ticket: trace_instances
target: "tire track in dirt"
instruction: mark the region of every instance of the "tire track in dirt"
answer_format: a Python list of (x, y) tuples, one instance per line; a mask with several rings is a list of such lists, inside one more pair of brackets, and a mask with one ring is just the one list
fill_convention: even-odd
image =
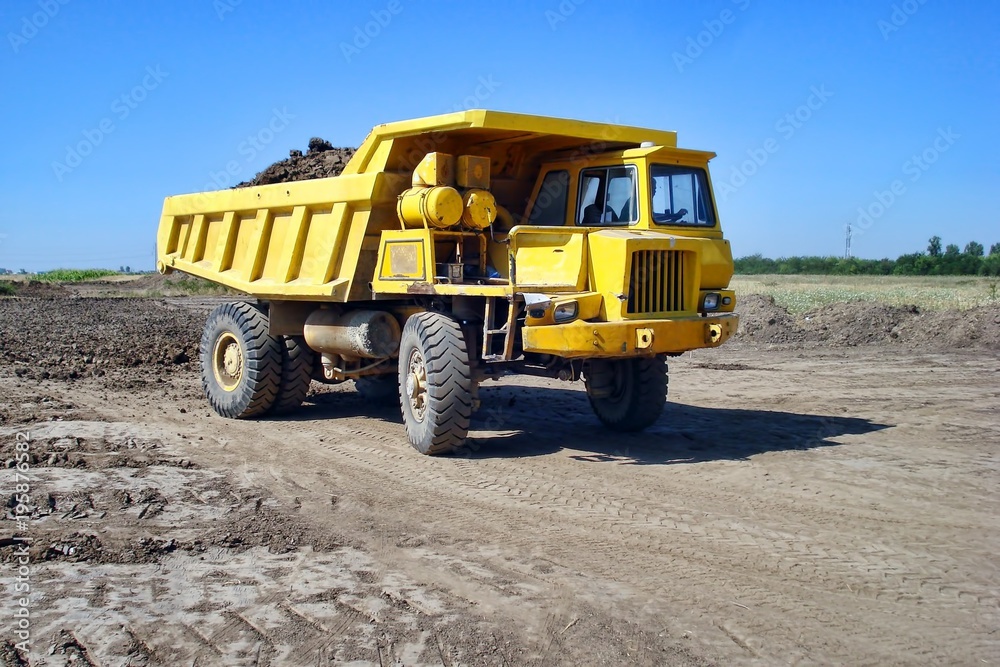
[[(663, 545), (633, 530), (622, 530), (623, 525), (605, 521), (595, 528), (585, 527), (580, 531), (559, 531), (557, 542), (566, 546), (554, 554), (549, 550), (550, 557), (573, 564), (570, 554), (576, 551), (585, 552), (598, 563), (618, 563), (610, 570), (597, 569), (605, 577), (627, 580), (632, 585), (651, 594), (658, 592), (657, 588), (646, 588), (642, 574), (652, 567), (659, 572), (667, 571), (668, 576), (682, 572), (690, 585), (698, 586), (699, 579), (706, 582), (716, 578), (727, 566), (740, 564), (741, 559), (734, 556), (731, 563), (705, 565), (704, 548), (697, 547), (687, 550), (674, 546), (665, 550), (665, 555), (648, 553), (650, 549), (663, 552)], [(745, 599), (764, 601), (765, 606), (776, 607), (791, 614), (799, 604), (781, 600), (769, 594), (769, 589), (762, 586), (755, 589), (744, 583)], [(640, 557), (623, 559), (622, 549), (616, 547), (608, 548), (602, 542), (588, 539), (589, 533), (604, 534), (618, 532), (627, 554), (638, 553)], [(581, 514), (591, 517), (601, 506), (599, 502), (572, 503), (569, 519), (579, 520)], [(833, 618), (819, 605), (809, 609), (821, 623), (836, 622), (841, 627), (852, 624), (849, 616)], [(485, 488), (495, 489), (519, 501), (531, 494), (523, 489), (489, 482)], [(931, 617), (900, 609), (895, 615), (901, 615), (903, 620), (935, 620)], [(515, 547), (526, 550), (538, 546), (534, 537), (520, 542), (516, 537), (512, 540)], [(814, 585), (804, 588), (802, 598), (809, 599), (824, 589)], [(778, 634), (775, 627), (763, 627), (758, 632), (761, 636)], [(858, 636), (865, 636), (865, 627), (856, 623), (853, 632)], [(921, 637), (911, 633), (909, 647), (919, 645)], [(691, 575), (696, 564), (701, 566), (703, 573), (701, 578)], [(754, 633), (744, 632), (745, 642), (753, 643)], [(477, 491), (484, 487), (466, 482), (465, 487)], [(641, 578), (622, 576), (623, 572), (637, 572)], [(737, 550), (745, 540), (729, 540)], [(793, 560), (798, 565), (804, 552), (799, 552)], [(819, 557), (829, 561), (832, 557), (821, 551)], [(698, 530), (699, 537), (711, 536), (708, 532)], [(677, 561), (678, 556), (688, 561), (680, 566)], [(880, 613), (887, 614), (891, 611), (882, 606)], [(749, 573), (741, 572), (745, 580), (752, 577)], [(522, 528), (521, 532), (531, 535), (536, 533)], [(412, 482), (414, 478), (404, 475), (405, 481)], [(759, 568), (759, 561), (754, 563), (754, 570)], [(372, 467), (381, 468), (380, 463), (374, 463)], [(815, 579), (811, 572), (807, 580)], [(490, 511), (497, 512), (497, 507), (493, 506)], [(514, 520), (511, 527), (517, 531)], [(482, 497), (480, 492), (472, 495)]]
[[(924, 429), (920, 446), (907, 446), (915, 427), (912, 395), (881, 399), (882, 409), (909, 413), (910, 422), (896, 429), (862, 437), (848, 434), (852, 447), (767, 452), (750, 463), (707, 459), (681, 465), (632, 465), (656, 450), (630, 441), (620, 453), (615, 437), (591, 433), (586, 422), (578, 423), (579, 397), (569, 396), (546, 408), (565, 415), (552, 430), (491, 455), (489, 440), (508, 438), (508, 432), (476, 431), (487, 449), (468, 458), (428, 459), (413, 454), (403, 441), (402, 427), (379, 414), (358, 414), (357, 401), (321, 400), (290, 420), (249, 423), (222, 422), (214, 417), (163, 415), (153, 421), (167, 433), (186, 432), (190, 456), (247, 472), (252, 481), (302, 498), (310, 519), (327, 523), (346, 520), (359, 527), (377, 562), (376, 581), (397, 568), (516, 614), (520, 607), (534, 618), (538, 655), (559, 651), (558, 624), (542, 599), (603, 600), (612, 613), (657, 620), (677, 638), (689, 629), (708, 653), (723, 656), (726, 662), (796, 660), (835, 662), (863, 654), (865, 662), (950, 662), (957, 656), (990, 656), (995, 649), (985, 629), (997, 626), (996, 574), (985, 539), (960, 541), (982, 520), (997, 467), (995, 452), (936, 453)], [(863, 404), (877, 373), (852, 387), (832, 362), (815, 374), (806, 361), (799, 361), (784, 380), (789, 402), (801, 377), (809, 374), (811, 386), (836, 386), (824, 400), (798, 401), (819, 412), (846, 399), (835, 392), (850, 392)], [(906, 515), (906, 502), (931, 505), (950, 484), (958, 523), (949, 529), (941, 514)], [(658, 426), (651, 438), (664, 446), (675, 445), (682, 460), (691, 423), (676, 430)], [(587, 439), (586, 461), (567, 443), (566, 430)], [(395, 537), (416, 532), (431, 540), (415, 548)], [(514, 596), (507, 579), (536, 587), (539, 592)], [(973, 433), (963, 428), (938, 447), (956, 447)], [(951, 457), (944, 481), (935, 471), (935, 458)], [(886, 481), (906, 490), (898, 499), (886, 494)], [(328, 511), (330, 490), (340, 495), (339, 509)], [(710, 437), (699, 437), (691, 451), (711, 445)], [(427, 574), (436, 564), (460, 569)], [(970, 632), (942, 632), (940, 628), (968, 628)], [(956, 377), (970, 368), (952, 369)]]
[[(831, 577), (827, 572), (831, 567), (891, 580), (877, 590), (873, 601), (879, 602), (879, 592), (907, 582), (907, 576), (897, 574), (910, 554), (877, 547), (870, 556), (811, 546), (803, 537), (720, 520), (697, 521), (691, 513), (650, 510), (647, 496), (641, 493), (636, 498), (597, 492), (585, 487), (567, 486), (566, 480), (534, 468), (484, 476), (479, 462), (419, 458), (399, 446), (399, 439), (383, 430), (373, 430), (368, 423), (349, 420), (323, 424), (322, 432), (337, 442), (321, 442), (322, 448), (334, 453), (338, 464), (345, 460), (367, 469), (371, 474), (415, 489), (404, 495), (409, 498), (437, 490), (432, 506), (449, 516), (453, 530), (473, 529), (480, 520), (474, 512), (463, 521), (456, 509), (470, 501), (481, 503), (482, 511), (504, 514), (514, 532), (532, 534), (531, 539), (511, 541), (516, 551), (538, 548), (534, 531), (523, 531), (524, 509), (545, 514), (565, 514), (562, 524), (580, 524), (577, 530), (560, 530), (556, 542), (565, 545), (549, 557), (575, 565), (574, 553), (586, 553), (600, 563), (619, 563), (614, 568), (597, 570), (603, 576), (624, 581), (647, 593), (657, 593), (659, 589), (647, 587), (642, 576), (622, 576), (623, 571), (643, 572), (654, 562), (658, 572), (666, 572), (671, 578), (684, 576), (690, 586), (713, 582), (720, 572), (739, 567), (743, 579), (757, 579), (761, 585), (753, 589), (744, 584), (748, 599), (761, 600), (792, 615), (796, 601), (777, 599), (769, 593), (768, 576), (785, 578), (803, 569), (803, 561), (815, 563), (813, 568), (795, 578), (802, 583), (804, 599), (826, 591), (816, 583)], [(878, 613), (910, 620), (934, 621), (934, 616), (914, 613), (914, 608), (891, 610), (881, 605)], [(622, 563), (622, 548), (591, 539), (590, 535), (617, 534), (627, 553), (643, 553)], [(318, 435), (317, 426), (301, 421), (287, 428), (306, 439)], [(763, 552), (747, 566), (745, 549), (749, 546)], [(441, 489), (464, 500), (441, 503)], [(919, 645), (920, 635), (912, 635), (901, 651)], [(719, 542), (707, 563), (706, 543)], [(829, 617), (820, 606), (811, 610), (820, 620)], [(841, 625), (852, 624), (849, 615), (834, 619)], [(658, 534), (665, 524), (673, 529), (668, 537)], [(690, 544), (677, 545), (677, 539), (691, 535)], [(773, 561), (791, 561), (792, 567), (784, 569)], [(918, 578), (918, 590), (909, 594), (911, 600), (926, 583)], [(758, 631), (763, 635), (778, 632), (769, 626)], [(864, 636), (867, 628), (858, 624), (854, 630)], [(744, 641), (753, 643), (753, 633), (744, 633)], [(497, 507), (499, 498), (512, 507)], [(598, 519), (596, 527), (581, 521)], [(942, 577), (948, 572), (938, 567), (934, 570)], [(701, 569), (700, 576), (692, 576), (695, 568)], [(478, 479), (468, 471), (472, 467), (478, 474)], [(322, 465), (322, 458), (308, 464)], [(621, 512), (633, 515), (626, 519)]]
[[(520, 466), (514, 461), (481, 460), (474, 462), (417, 458), (406, 449), (400, 450), (398, 439), (382, 430), (373, 430), (362, 424), (339, 424), (331, 427), (353, 443), (350, 448), (323, 442), (323, 447), (337, 454), (366, 464), (374, 471), (391, 470), (391, 476), (426, 489), (463, 489), (468, 498), (483, 501), (488, 507), (496, 501), (498, 491), (507, 501), (535, 510), (551, 512), (560, 507), (577, 519), (581, 513), (591, 518), (602, 516), (612, 520), (599, 526), (628, 538), (631, 530), (654, 527), (670, 529), (670, 535), (660, 537), (640, 536), (651, 541), (649, 549), (676, 550), (677, 531), (697, 539), (698, 554), (703, 554), (705, 541), (721, 543), (717, 558), (731, 558), (719, 566), (733, 566), (740, 561), (731, 555), (733, 548), (754, 547), (762, 553), (762, 562), (769, 562), (768, 556), (791, 557), (801, 567), (802, 561), (815, 562), (816, 567), (802, 577), (807, 581), (814, 581), (822, 566), (853, 574), (860, 572), (882, 579), (902, 583), (909, 579), (905, 563), (922, 563), (918, 570), (922, 576), (945, 578), (953, 569), (925, 553), (895, 550), (886, 545), (872, 544), (863, 551), (842, 551), (819, 545), (831, 543), (835, 534), (819, 532), (806, 536), (749, 524), (734, 516), (712, 519), (675, 505), (669, 509), (651, 497), (647, 489), (633, 488), (638, 493), (628, 496), (610, 493), (595, 479), (585, 480), (579, 485), (570, 485), (571, 478), (548, 474), (532, 463)], [(989, 591), (967, 591), (962, 593), (982, 599)], [(358, 444), (361, 439), (381, 446), (365, 447)], [(298, 426), (294, 430), (313, 431), (311, 426)], [(486, 466), (493, 467), (493, 474), (486, 474)], [(774, 574), (789, 575), (774, 567)], [(796, 517), (796, 526), (801, 528), (800, 517)]]
[[(299, 441), (300, 437), (292, 437), (290, 433), (296, 433), (308, 440), (315, 441), (319, 431), (330, 437), (329, 424), (324, 424), (322, 431), (315, 430), (315, 425), (293, 422), (281, 424), (275, 423), (276, 429), (274, 433), (278, 438), (274, 441), (263, 440), (252, 432), (258, 425), (242, 422), (226, 422), (232, 427), (227, 433), (226, 441), (231, 442), (244, 439), (240, 435), (245, 435), (248, 441), (260, 445), (262, 455), (266, 450), (272, 453), (282, 451), (278, 442)], [(343, 462), (345, 451), (349, 460), (353, 448), (341, 449), (333, 447), (337, 460), (332, 462), (327, 456), (316, 457), (313, 452), (295, 452), (296, 465), (309, 469), (325, 467)], [(371, 484), (371, 489), (383, 489), (386, 483), (382, 478), (386, 475), (391, 480), (398, 477), (398, 470), (386, 465), (384, 455), (373, 459), (369, 456), (362, 458), (375, 474), (376, 479)], [(355, 440), (366, 438), (383, 443), (391, 443), (394, 447), (398, 444), (393, 437), (380, 433), (371, 432), (365, 428), (349, 428), (346, 423), (335, 426), (346, 436)], [(176, 419), (170, 419), (159, 427), (161, 436), (166, 437), (170, 434), (186, 430), (185, 425)], [(391, 454), (396, 461), (404, 461), (411, 455), (404, 449), (405, 455), (395, 451)], [(256, 467), (270, 470), (269, 457), (265, 454), (259, 459), (264, 465)], [(352, 469), (351, 479), (357, 484), (364, 482), (364, 477), (356, 475), (357, 469)], [(440, 497), (431, 499), (430, 508), (441, 511)], [(241, 450), (240, 455), (256, 458), (251, 451)], [(198, 433), (189, 431), (187, 444), (192, 444), (193, 436)], [(428, 478), (433, 485), (441, 478), (432, 476)], [(369, 448), (365, 453), (370, 454), (379, 450)], [(465, 502), (460, 500), (453, 506), (457, 508)], [(420, 461), (431, 462), (421, 457)], [(257, 482), (252, 476), (250, 482)], [(298, 488), (302, 488), (303, 484), (297, 484)], [(246, 434), (241, 433), (245, 428)]]

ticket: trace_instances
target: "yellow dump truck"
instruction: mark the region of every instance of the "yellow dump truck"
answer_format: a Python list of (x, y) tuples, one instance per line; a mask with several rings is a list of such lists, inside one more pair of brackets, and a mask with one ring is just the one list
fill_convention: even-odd
[(209, 316), (200, 348), (203, 387), (211, 405), (222, 417), (243, 418), (293, 410), (303, 402), (312, 380), (333, 383), (353, 380), (363, 394), (399, 402), (408, 439), (419, 452), (433, 455), (451, 452), (465, 443), (481, 382), (515, 372), (584, 382), (595, 415), (612, 430), (640, 431), (657, 421), (668, 393), (666, 357), (721, 344), (736, 332), (735, 295), (727, 288), (733, 272), (732, 252), (722, 233), (707, 168), (713, 153), (678, 148), (674, 132), (482, 110), (469, 111), (376, 126), (338, 177), (169, 197), (165, 200), (156, 243), (159, 272), (181, 271), (245, 292), (258, 301), (222, 305)]

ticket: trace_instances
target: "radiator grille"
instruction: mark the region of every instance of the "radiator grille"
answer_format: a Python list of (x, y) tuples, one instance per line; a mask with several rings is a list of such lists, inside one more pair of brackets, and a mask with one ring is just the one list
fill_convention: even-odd
[(647, 314), (686, 311), (685, 268), (685, 252), (662, 250), (640, 250), (633, 253), (632, 257), (627, 308), (627, 314)]

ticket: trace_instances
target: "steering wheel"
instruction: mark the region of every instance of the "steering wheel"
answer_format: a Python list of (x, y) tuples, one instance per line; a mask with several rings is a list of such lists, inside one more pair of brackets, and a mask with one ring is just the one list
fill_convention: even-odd
[(672, 214), (668, 213), (659, 214), (663, 221), (668, 222), (676, 222), (683, 218), (688, 213), (687, 209), (682, 208)]

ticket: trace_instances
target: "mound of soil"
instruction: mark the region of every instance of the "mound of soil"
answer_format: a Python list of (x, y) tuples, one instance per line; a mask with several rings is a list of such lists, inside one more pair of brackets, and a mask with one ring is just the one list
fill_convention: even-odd
[(737, 338), (765, 344), (778, 344), (804, 341), (804, 334), (796, 328), (794, 319), (786, 309), (776, 305), (773, 297), (761, 295), (750, 295), (737, 301), (736, 312), (741, 316)]
[(37, 298), (55, 298), (68, 296), (70, 293), (67, 288), (59, 284), (36, 281), (30, 281), (16, 286), (16, 296), (20, 297)]
[(190, 278), (186, 274), (179, 272), (175, 272), (168, 275), (164, 275), (156, 273), (145, 275), (129, 283), (128, 288), (136, 290), (147, 290), (152, 291), (161, 290), (165, 287), (182, 280)]
[(340, 175), (355, 152), (354, 148), (334, 147), (327, 141), (317, 138), (312, 138), (305, 154), (298, 150), (291, 150), (288, 158), (275, 163), (266, 168), (249, 181), (240, 183), (235, 188), (331, 177)]
[(836, 303), (808, 312), (799, 319), (797, 323), (810, 339), (836, 346), (854, 346), (890, 342), (900, 338), (899, 327), (921, 314), (917, 306), (904, 306), (900, 307), (877, 303), (854, 301), (843, 303)]
[(0, 329), (4, 334), (0, 339), (0, 369), (13, 371), (16, 375), (33, 379), (72, 379), (91, 376), (102, 376), (112, 369), (155, 368), (162, 371), (188, 367), (198, 356), (198, 347), (204, 322), (200, 314), (148, 299), (67, 298), (63, 299), (16, 299), (0, 300)]
[(151, 273), (140, 278), (137, 278), (128, 284), (128, 289), (131, 290), (151, 292), (160, 291), (171, 284), (189, 277), (187, 274), (177, 271), (166, 276), (156, 273)]
[[(196, 283), (203, 282), (207, 285), (209, 281), (204, 281), (200, 278), (178, 271), (167, 274), (150, 273), (129, 282), (122, 286), (122, 291), (140, 293), (159, 292), (168, 293), (176, 291), (186, 283)], [(184, 293), (184, 289), (180, 289), (179, 293)], [(225, 289), (220, 286), (220, 291)]]
[(990, 306), (977, 308), (959, 313), (952, 311), (928, 312), (922, 314), (919, 318), (901, 325), (899, 329), (900, 338), (915, 347), (934, 346), (945, 348), (979, 348), (1000, 351), (1000, 306)]
[(961, 348), (1000, 350), (1000, 306), (982, 307), (964, 311), (922, 311), (916, 306), (897, 306), (861, 301), (830, 304), (796, 317), (775, 303), (773, 297), (751, 294), (738, 302), (737, 311), (741, 317), (739, 331), (734, 340), (763, 344), (811, 343), (832, 347), (849, 347), (866, 345), (897, 344), (934, 351)]

